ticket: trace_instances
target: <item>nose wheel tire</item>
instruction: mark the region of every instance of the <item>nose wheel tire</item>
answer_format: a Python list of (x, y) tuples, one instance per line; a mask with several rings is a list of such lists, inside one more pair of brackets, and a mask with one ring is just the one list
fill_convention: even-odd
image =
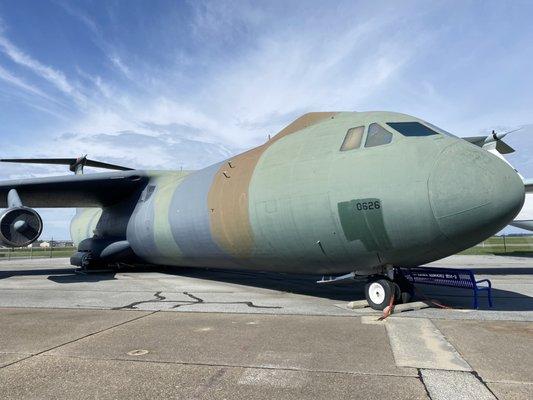
[(365, 296), (368, 303), (372, 309), (377, 310), (382, 310), (389, 305), (392, 297), (397, 297), (399, 292), (399, 288), (400, 287), (396, 288), (397, 285), (390, 281), (386, 279), (377, 279), (366, 284), (365, 289)]

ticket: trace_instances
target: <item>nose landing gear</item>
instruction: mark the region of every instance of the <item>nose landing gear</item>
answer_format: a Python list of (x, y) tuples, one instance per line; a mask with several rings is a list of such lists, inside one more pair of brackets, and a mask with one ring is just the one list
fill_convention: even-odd
[(371, 308), (378, 310), (382, 310), (390, 303), (392, 296), (396, 297), (396, 291), (395, 284), (387, 279), (383, 278), (381, 279), (376, 279), (366, 284), (365, 289), (365, 296), (367, 301)]
[(369, 278), (369, 280), (365, 287), (365, 296), (368, 303), (373, 310), (382, 310), (390, 304), (392, 296), (394, 299), (394, 303), (397, 304), (409, 302), (412, 296), (413, 290), (411, 285), (403, 276), (399, 271), (394, 271), (393, 280), (386, 276), (382, 275), (375, 275)]

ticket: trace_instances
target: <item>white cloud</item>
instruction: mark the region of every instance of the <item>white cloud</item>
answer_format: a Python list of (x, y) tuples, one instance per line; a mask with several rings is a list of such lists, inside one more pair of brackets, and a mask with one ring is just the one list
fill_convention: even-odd
[(51, 100), (51, 97), (49, 96), (37, 87), (28, 83), (21, 78), (16, 76), (1, 66), (0, 67), (0, 79), (18, 88), (35, 95)]
[(37, 86), (34, 85), (15, 75), (0, 65), (0, 80), (5, 82), (9, 85), (19, 90), (19, 92), (9, 91), (9, 95), (14, 98), (21, 98), (29, 106), (36, 110), (44, 112), (61, 120), (65, 120), (66, 116), (60, 110), (65, 108), (64, 104), (56, 99), (50, 96)]
[(57, 89), (79, 101), (83, 100), (84, 96), (70, 83), (62, 72), (54, 69), (41, 63), (25, 53), (4, 36), (0, 34), (0, 48), (12, 61), (27, 68), (56, 87)]
[[(278, 23), (265, 11), (248, 5), (236, 7), (226, 4), (210, 3), (204, 6), (193, 3), (195, 12), (191, 27), (193, 36), (214, 46), (226, 45), (247, 34), (247, 47), (237, 52), (235, 57), (209, 60), (209, 68), (202, 76), (198, 76), (193, 90), (183, 91), (183, 76), (168, 68), (163, 72), (155, 66), (136, 75), (148, 77), (144, 80), (135, 80), (136, 89), (122, 85), (109, 77), (87, 75), (78, 67), (78, 73), (89, 85), (75, 88), (63, 72), (44, 65), (23, 52), (4, 36), (0, 34), (0, 45), (12, 60), (30, 69), (79, 101), (78, 114), (69, 124), (64, 124), (63, 130), (88, 135), (104, 133), (112, 135), (124, 131), (133, 131), (148, 135), (154, 135), (145, 123), (164, 125), (175, 124), (195, 128), (193, 139), (205, 142), (226, 143), (232, 148), (253, 146), (262, 142), (300, 114), (312, 110), (359, 109), (362, 102), (389, 82), (399, 72), (418, 42), (412, 39), (409, 46), (399, 44), (405, 37), (400, 36), (388, 37), (387, 33), (399, 16), (370, 18), (362, 11), (358, 19), (342, 18), (329, 31), (323, 29), (328, 24), (319, 13), (313, 14), (310, 23), (288, 26)], [(112, 65), (124, 76), (130, 77), (135, 74), (134, 65), (126, 65), (110, 45), (100, 43)], [(94, 22), (81, 11), (66, 7), (67, 11), (83, 22), (100, 40), (101, 34)], [(263, 24), (273, 24), (266, 31)], [(219, 54), (220, 49), (215, 49), (213, 55)], [(315, 21), (322, 29), (315, 29)]]
[[(337, 29), (327, 32), (306, 29), (288, 32), (284, 30), (278, 33), (273, 32), (257, 41), (252, 50), (230, 64), (221, 66), (202, 89), (197, 99), (219, 124), (218, 134), (225, 140), (250, 146), (263, 140), (269, 133), (273, 134), (297, 115), (311, 110), (360, 110), (360, 104), (386, 85), (402, 68), (419, 44), (414, 38), (410, 46), (400, 45), (402, 38), (382, 39), (383, 30), (389, 29), (390, 19), (383, 18), (358, 25), (339, 33)], [(270, 116), (279, 116), (269, 120)]]
[(119, 56), (115, 54), (113, 54), (109, 56), (109, 58), (113, 65), (125, 76), (129, 79), (133, 78), (132, 77), (132, 73), (129, 67), (125, 64), (123, 62)]

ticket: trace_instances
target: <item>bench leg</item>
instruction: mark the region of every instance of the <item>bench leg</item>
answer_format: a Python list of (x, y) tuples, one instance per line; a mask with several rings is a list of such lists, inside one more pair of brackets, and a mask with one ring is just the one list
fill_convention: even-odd
[(474, 309), (478, 310), (478, 295), (477, 290), (478, 289), (474, 288)]

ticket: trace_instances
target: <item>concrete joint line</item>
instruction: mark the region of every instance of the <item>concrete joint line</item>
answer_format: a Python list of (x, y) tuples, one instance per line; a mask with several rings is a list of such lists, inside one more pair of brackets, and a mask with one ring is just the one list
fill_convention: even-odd
[(30, 355), (29, 356), (15, 361), (7, 364), (0, 367), (2, 369), (29, 359), (46, 353), (66, 345), (71, 344), (80, 340), (99, 334), (123, 325), (136, 321), (154, 314), (159, 311), (154, 311), (152, 312), (148, 312), (141, 316), (133, 318), (97, 331), (60, 344)]
[(173, 361), (169, 360), (158, 360), (131, 358), (123, 357), (125, 358), (113, 357), (109, 358), (89, 356), (46, 354), (39, 353), (28, 358), (38, 355), (45, 357), (68, 359), (86, 360), (109, 361), (125, 363), (132, 363), (161, 364), (185, 366), (197, 366), (218, 368), (239, 369), (249, 369), (294, 372), (339, 375), (362, 376), (391, 377), (396, 377), (410, 379), (419, 379), (419, 376), (403, 374), (354, 371), (338, 370), (328, 370), (305, 368), (274, 366), (243, 364), (216, 363), (202, 362)]
[(402, 367), (410, 367), (420, 369), (436, 369), (452, 371), (472, 371), (470, 365), (462, 358), (454, 347), (449, 343), (438, 329), (429, 319), (423, 318), (389, 317), (385, 323), (396, 365)]

